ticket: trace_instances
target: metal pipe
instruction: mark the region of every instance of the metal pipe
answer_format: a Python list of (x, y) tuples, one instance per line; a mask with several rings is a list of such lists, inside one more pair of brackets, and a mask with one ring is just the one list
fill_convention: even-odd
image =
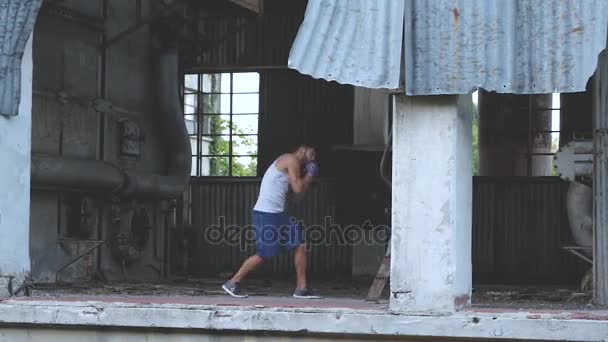
[(176, 47), (170, 47), (161, 52), (157, 72), (158, 102), (159, 114), (158, 121), (166, 150), (167, 154), (167, 175), (143, 174), (131, 172), (127, 172), (128, 179), (126, 193), (135, 196), (149, 196), (165, 198), (175, 198), (184, 192), (190, 180), (191, 162), (192, 153), (186, 126), (183, 117), (183, 111), (180, 99), (178, 84), (179, 77), (178, 54)]
[(169, 48), (162, 52), (159, 59), (157, 74), (158, 100), (158, 121), (166, 150), (167, 175), (147, 174), (131, 171), (124, 172), (117, 167), (105, 161), (66, 158), (60, 157), (37, 155), (32, 155), (32, 183), (34, 188), (45, 189), (58, 189), (66, 191), (97, 192), (114, 193), (123, 196), (168, 199), (175, 198), (184, 192), (190, 180), (191, 158), (191, 148), (183, 116), (183, 112), (178, 91), (178, 56), (176, 48)]
[(99, 193), (108, 193), (120, 192), (125, 184), (126, 178), (124, 173), (118, 168), (108, 163), (101, 161), (41, 155), (32, 155), (31, 176), (32, 187), (39, 189), (59, 189), (71, 191), (77, 191)]

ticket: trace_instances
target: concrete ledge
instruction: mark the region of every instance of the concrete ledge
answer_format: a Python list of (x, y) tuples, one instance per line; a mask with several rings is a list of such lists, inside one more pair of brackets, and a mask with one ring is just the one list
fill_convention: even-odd
[(384, 335), (410, 337), (442, 337), (538, 340), (608, 341), (608, 311), (597, 311), (550, 313), (536, 312), (462, 312), (449, 316), (426, 316), (394, 315), (377, 311), (361, 312), (350, 310), (308, 309), (284, 309), (245, 307), (228, 307), (173, 304), (153, 305), (126, 303), (19, 301), (8, 300), (0, 303), (0, 326), (16, 325), (69, 326), (97, 326), (101, 327), (193, 329), (244, 331), (264, 331), (287, 334), (294, 332), (313, 334), (365, 335), (372, 336)]

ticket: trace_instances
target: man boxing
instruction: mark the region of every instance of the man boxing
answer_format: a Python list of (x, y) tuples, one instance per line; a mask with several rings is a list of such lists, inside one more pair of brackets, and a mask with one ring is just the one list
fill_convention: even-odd
[(293, 297), (311, 299), (322, 298), (314, 293), (307, 287), (306, 273), (307, 263), (304, 239), (304, 233), (294, 218), (290, 217), (284, 212), (286, 199), (289, 188), (296, 194), (304, 193), (319, 170), (315, 161), (315, 150), (309, 146), (301, 145), (293, 152), (282, 155), (272, 163), (265, 173), (262, 180), (259, 195), (252, 215), (256, 241), (256, 254), (248, 258), (234, 276), (222, 286), (223, 290), (233, 297), (243, 298), (248, 296), (240, 289), (240, 283), (249, 273), (257, 268), (265, 261), (275, 256), (281, 248), (294, 251), (295, 266), (297, 277), (297, 282)]

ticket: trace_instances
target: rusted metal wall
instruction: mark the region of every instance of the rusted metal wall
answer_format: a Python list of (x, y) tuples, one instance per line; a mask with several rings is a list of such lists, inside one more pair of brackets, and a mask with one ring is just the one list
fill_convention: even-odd
[[(192, 182), (192, 198), (193, 252), (190, 273), (196, 275), (215, 275), (234, 272), (246, 258), (255, 253), (255, 243), (251, 226), (251, 215), (259, 190), (260, 178), (240, 179), (223, 179), (199, 178)], [(320, 180), (312, 185), (309, 191), (299, 200), (291, 204), (289, 212), (304, 223), (305, 230), (314, 225), (325, 227), (326, 217), (335, 222), (335, 186), (332, 180)], [(325, 243), (311, 245), (308, 260), (311, 274), (329, 276), (338, 276), (350, 273), (351, 257), (351, 250), (349, 246)], [(257, 274), (293, 274), (293, 256), (289, 253), (283, 253), (261, 269)]]
[(473, 261), (474, 281), (479, 283), (522, 284), (551, 284), (576, 283), (586, 270), (587, 265), (561, 248), (562, 246), (573, 245), (566, 212), (566, 198), (568, 183), (556, 177), (474, 177), (473, 212)]

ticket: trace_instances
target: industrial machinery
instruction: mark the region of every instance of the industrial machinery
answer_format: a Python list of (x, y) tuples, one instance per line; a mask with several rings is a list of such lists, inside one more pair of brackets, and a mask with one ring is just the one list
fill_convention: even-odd
[[(585, 139), (575, 139), (558, 150), (554, 157), (554, 166), (559, 177), (570, 183), (567, 195), (566, 205), (570, 229), (574, 240), (575, 246), (564, 246), (563, 248), (590, 264), (593, 265), (592, 255), (593, 233), (593, 199), (592, 184), (593, 162), (593, 141)], [(590, 269), (581, 281), (581, 286), (582, 290), (588, 290), (592, 282), (592, 269)]]

